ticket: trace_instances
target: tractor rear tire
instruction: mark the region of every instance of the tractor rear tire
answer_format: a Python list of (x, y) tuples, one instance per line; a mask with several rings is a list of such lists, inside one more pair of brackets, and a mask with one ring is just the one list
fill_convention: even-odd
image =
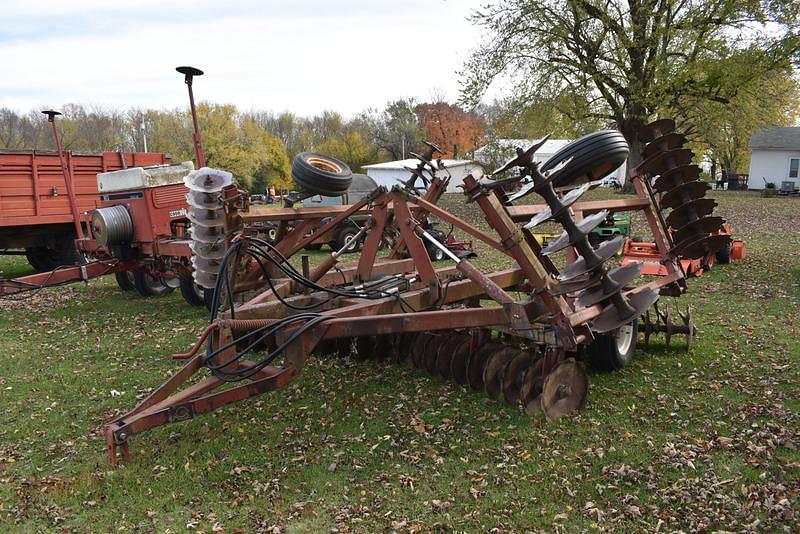
[(205, 290), (196, 284), (192, 276), (181, 276), (179, 279), (179, 285), (181, 294), (186, 302), (192, 306), (205, 306), (205, 300), (204, 296)]
[(541, 166), (542, 171), (549, 171), (568, 158), (572, 158), (553, 183), (553, 187), (563, 187), (571, 185), (578, 185), (585, 182), (598, 180), (611, 173), (623, 164), (629, 155), (629, 148), (624, 136), (617, 130), (603, 130), (589, 134), (570, 143), (558, 151)]
[(300, 190), (315, 195), (329, 196), (334, 197), (343, 195), (351, 185), (352, 179), (352, 172), (348, 165), (335, 158), (318, 153), (310, 152), (303, 152), (295, 156), (292, 163), (292, 176)]
[(638, 318), (630, 323), (619, 328), (616, 333), (606, 334), (598, 334), (592, 344), (588, 346), (587, 350), (590, 362), (597, 368), (608, 371), (620, 369), (629, 364), (635, 354), (638, 335)]
[(130, 271), (119, 271), (114, 274), (116, 282), (120, 288), (124, 291), (132, 291), (136, 289), (133, 278), (133, 273)]
[(135, 271), (133, 277), (134, 285), (137, 292), (144, 297), (161, 296), (172, 292), (174, 288), (165, 285), (162, 280), (142, 271)]

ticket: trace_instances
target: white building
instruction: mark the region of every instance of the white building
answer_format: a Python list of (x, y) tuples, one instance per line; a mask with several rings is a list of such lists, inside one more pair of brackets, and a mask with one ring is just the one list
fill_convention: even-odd
[(748, 187), (752, 189), (765, 189), (765, 182), (774, 183), (776, 188), (781, 190), (783, 182), (792, 182), (792, 188), (797, 189), (800, 185), (800, 127), (785, 127), (769, 126), (756, 131), (750, 139), (749, 146), (752, 152), (749, 175)]
[[(474, 155), (476, 161), (488, 166), (499, 165), (515, 156), (517, 147), (526, 149), (536, 142), (536, 139), (496, 139), (495, 141), (476, 150)], [(541, 148), (534, 153), (534, 161), (541, 163), (550, 159), (553, 155), (571, 142), (571, 140), (563, 139), (548, 139)], [(611, 177), (616, 177), (620, 184), (625, 183), (626, 171), (626, 164), (624, 164), (608, 176)]]
[[(407, 159), (363, 166), (368, 176), (374, 180), (378, 185), (382, 185), (390, 189), (401, 181), (407, 181), (411, 175), (407, 168), (415, 169), (420, 161), (416, 159)], [(463, 192), (457, 186), (463, 184), (463, 178), (476, 169), (481, 169), (480, 165), (470, 160), (442, 160), (451, 177), (446, 192), (450, 193)], [(436, 175), (443, 179), (447, 174), (441, 171), (437, 171)], [(430, 172), (425, 170), (425, 175), (430, 179)], [(417, 182), (416, 187), (422, 187), (423, 183)]]

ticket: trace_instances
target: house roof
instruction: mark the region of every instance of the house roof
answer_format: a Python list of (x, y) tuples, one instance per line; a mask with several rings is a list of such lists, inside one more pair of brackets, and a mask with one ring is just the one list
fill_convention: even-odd
[(752, 136), (749, 143), (749, 147), (752, 151), (756, 149), (767, 150), (785, 149), (792, 150), (800, 150), (800, 127), (790, 127), (768, 126), (755, 131)]
[[(502, 149), (509, 151), (509, 155), (512, 155), (512, 150), (518, 147), (526, 149), (534, 143), (537, 139), (496, 139), (492, 144)], [(541, 148), (535, 154), (546, 155), (553, 154), (572, 141), (563, 139), (548, 139)], [(489, 144), (475, 150), (476, 154), (481, 153), (490, 147)]]
[[(363, 169), (398, 169), (402, 170), (406, 167), (414, 168), (418, 165), (419, 160), (412, 158), (409, 159), (399, 160), (369, 165), (362, 166)], [(442, 161), (446, 167), (450, 168), (452, 167), (474, 163), (470, 160), (459, 160), (443, 159)]]

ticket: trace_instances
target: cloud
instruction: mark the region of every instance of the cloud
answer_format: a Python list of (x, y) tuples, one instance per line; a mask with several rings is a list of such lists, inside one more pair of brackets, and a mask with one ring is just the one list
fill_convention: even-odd
[(173, 67), (185, 64), (200, 67), (208, 73), (194, 84), (197, 99), (234, 104), (243, 109), (289, 110), (307, 115), (331, 108), (350, 116), (367, 107), (381, 107), (390, 99), (409, 96), (425, 99), (434, 87), (443, 89), (451, 99), (458, 95), (457, 71), (477, 40), (477, 32), (464, 18), (479, 4), (479, 0), (447, 1), (275, 1), (263, 2), (240, 0), (225, 2), (205, 0), (171, 3), (142, 0), (117, 6), (104, 0), (77, 0), (73, 2), (12, 2), (4, 7), (4, 16), (0, 26), (0, 56), (6, 75), (0, 78), (0, 105), (24, 111), (40, 105), (57, 106), (71, 101), (113, 107), (185, 107), (185, 89)]

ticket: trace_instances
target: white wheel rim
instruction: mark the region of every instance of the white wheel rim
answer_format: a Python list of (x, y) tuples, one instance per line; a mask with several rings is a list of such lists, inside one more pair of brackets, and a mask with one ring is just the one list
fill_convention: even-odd
[(618, 353), (624, 355), (628, 352), (633, 342), (634, 332), (633, 324), (631, 323), (619, 328), (617, 332), (616, 341)]

